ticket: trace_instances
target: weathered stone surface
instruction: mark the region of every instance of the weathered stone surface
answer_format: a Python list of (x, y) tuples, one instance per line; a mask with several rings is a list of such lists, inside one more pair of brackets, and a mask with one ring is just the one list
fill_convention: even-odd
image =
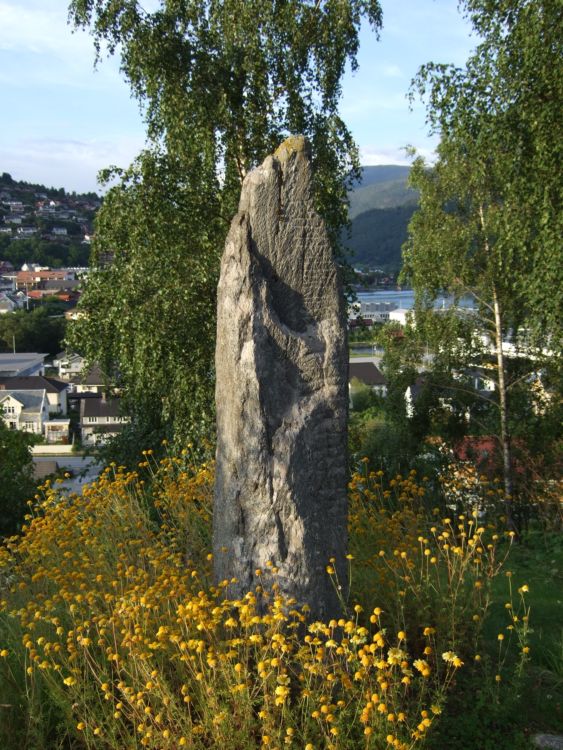
[[(227, 590), (227, 596), (238, 596), (260, 584), (267, 586), (276, 580), (282, 592), (311, 607), (312, 617), (325, 617), (339, 611), (338, 599), (325, 569), (331, 556), (343, 587), (346, 580), (347, 453), (348, 365), (345, 315), (338, 274), (323, 221), (314, 209), (311, 191), (311, 168), (308, 146), (303, 137), (290, 138), (258, 168), (247, 175), (243, 185), (238, 213), (233, 220), (223, 256), (218, 293), (218, 330), (216, 355), (217, 457), (214, 521), (215, 574), (218, 581), (237, 577)], [(268, 563), (278, 570), (268, 579)], [(258, 568), (265, 572), (259, 579), (255, 574)]]
[(549, 734), (537, 734), (532, 737), (532, 742), (534, 746), (546, 750), (563, 750), (563, 735)]

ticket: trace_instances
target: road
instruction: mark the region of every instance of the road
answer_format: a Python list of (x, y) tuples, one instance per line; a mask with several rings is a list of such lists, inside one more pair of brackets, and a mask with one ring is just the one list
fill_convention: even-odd
[(101, 466), (95, 460), (92, 456), (81, 456), (64, 454), (62, 455), (34, 456), (33, 460), (35, 464), (56, 461), (60, 469), (67, 469), (72, 472), (73, 477), (65, 480), (62, 484), (57, 485), (62, 489), (68, 492), (75, 492), (80, 494), (83, 486), (93, 482), (98, 476), (101, 470)]

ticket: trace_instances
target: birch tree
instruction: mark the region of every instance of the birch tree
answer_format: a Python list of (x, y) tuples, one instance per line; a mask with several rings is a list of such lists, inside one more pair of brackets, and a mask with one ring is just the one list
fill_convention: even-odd
[[(561, 344), (560, 318), (562, 309), (561, 202), (563, 190), (557, 167), (562, 158), (561, 105), (563, 98), (563, 77), (560, 64), (562, 49), (562, 9), (559, 2), (532, 0), (465, 0), (461, 4), (482, 39), (464, 69), (430, 63), (421, 68), (413, 86), (413, 96), (418, 92), (427, 102), (428, 124), (440, 137), (436, 163), (430, 169), (420, 157), (414, 161), (411, 182), (421, 193), (420, 209), (410, 223), (403, 276), (411, 281), (415, 290), (419, 322), (433, 325), (437, 345), (446, 350), (452, 343), (446, 318), (428, 314), (439, 292), (446, 291), (458, 298), (467, 294), (475, 300), (476, 314), (465, 319), (471, 323), (475, 345), (487, 335), (493, 351), (498, 397), (498, 435), (502, 449), (504, 482), (508, 516), (511, 523), (514, 470), (510, 431), (510, 389), (517, 384), (507, 379), (506, 339), (539, 367), (542, 355), (555, 360)], [(475, 351), (468, 347), (466, 361), (475, 357)]]
[(378, 33), (382, 13), (377, 0), (220, 0), (159, 0), (155, 11), (145, 10), (137, 0), (72, 0), (69, 17), (76, 26), (90, 29), (100, 61), (106, 53), (120, 55), (121, 69), (143, 111), (147, 128), (147, 148), (127, 171), (109, 170), (105, 177), (117, 177), (120, 183), (110, 190), (98, 217), (93, 255), (93, 271), (81, 303), (84, 314), (71, 332), (70, 343), (120, 377), (136, 415), (136, 425), (147, 425), (132, 442), (137, 449), (143, 433), (153, 440), (167, 429), (179, 443), (191, 438), (201, 446), (212, 431), (214, 325), (219, 259), (245, 174), (276, 148), (288, 133), (301, 133), (310, 139), (314, 156), (316, 197), (336, 247), (347, 216), (346, 187), (359, 173), (357, 151), (351, 135), (338, 113), (342, 77), (347, 64), (355, 69), (362, 18)]

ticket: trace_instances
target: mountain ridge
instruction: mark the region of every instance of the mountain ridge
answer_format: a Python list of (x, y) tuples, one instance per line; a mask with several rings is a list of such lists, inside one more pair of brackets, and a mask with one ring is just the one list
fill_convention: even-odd
[(369, 268), (377, 268), (390, 273), (397, 273), (401, 266), (401, 248), (407, 237), (408, 224), (418, 204), (418, 192), (407, 185), (410, 167), (401, 165), (380, 165), (362, 167), (362, 179), (349, 191), (351, 228), (349, 237), (346, 233), (342, 239), (344, 246), (350, 251), (352, 264)]

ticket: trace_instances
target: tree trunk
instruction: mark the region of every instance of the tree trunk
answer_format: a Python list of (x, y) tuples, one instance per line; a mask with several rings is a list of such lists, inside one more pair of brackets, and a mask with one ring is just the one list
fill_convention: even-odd
[(517, 531), (513, 510), (513, 475), (510, 437), (508, 425), (508, 404), (505, 374), (505, 363), (503, 347), (502, 314), (496, 290), (493, 286), (493, 304), (495, 327), (495, 342), (497, 362), (500, 418), (500, 435), (503, 463), (503, 475), (505, 498), (505, 506), (508, 528), (513, 531)]

